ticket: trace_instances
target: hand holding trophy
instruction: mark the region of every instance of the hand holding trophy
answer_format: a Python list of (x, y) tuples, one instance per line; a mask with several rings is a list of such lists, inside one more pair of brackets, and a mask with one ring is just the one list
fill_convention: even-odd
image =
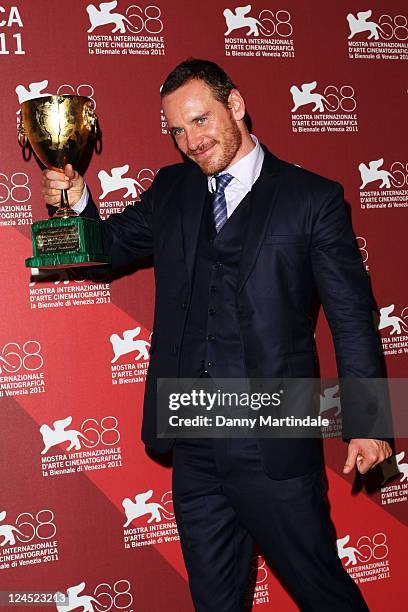
[[(27, 139), (38, 158), (46, 167), (62, 172), (67, 163), (77, 166), (82, 154), (96, 133), (97, 123), (92, 101), (87, 97), (75, 95), (55, 95), (35, 98), (22, 103), (21, 108), (22, 121), (19, 130), (19, 144), (25, 145)], [(25, 266), (36, 268), (52, 268), (88, 265), (103, 265), (109, 263), (109, 258), (103, 254), (100, 223), (94, 220), (81, 217), (69, 207), (67, 191), (63, 188), (59, 207), (51, 219), (33, 223), (32, 229), (33, 257), (26, 259)]]

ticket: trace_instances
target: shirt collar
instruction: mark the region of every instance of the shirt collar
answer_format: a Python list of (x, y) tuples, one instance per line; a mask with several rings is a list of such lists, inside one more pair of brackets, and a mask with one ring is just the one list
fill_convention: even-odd
[[(264, 153), (256, 136), (251, 134), (251, 138), (255, 145), (255, 147), (246, 155), (230, 167), (225, 171), (242, 184), (249, 191), (251, 190), (254, 183), (257, 179), (260, 173), (264, 157)], [(211, 193), (214, 193), (216, 189), (216, 185), (215, 176), (208, 176), (208, 188)]]

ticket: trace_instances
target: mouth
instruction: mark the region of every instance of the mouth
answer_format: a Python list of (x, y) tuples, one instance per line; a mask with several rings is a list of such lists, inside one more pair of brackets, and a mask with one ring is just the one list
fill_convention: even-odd
[(195, 160), (200, 160), (207, 156), (211, 151), (214, 147), (216, 143), (212, 143), (211, 145), (204, 150), (194, 152), (190, 153), (190, 157)]

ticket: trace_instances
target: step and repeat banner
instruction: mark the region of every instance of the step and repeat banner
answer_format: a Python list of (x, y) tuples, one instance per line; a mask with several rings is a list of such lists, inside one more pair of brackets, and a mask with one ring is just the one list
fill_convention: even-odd
[[(0, 341), (0, 591), (60, 591), (71, 596), (68, 608), (59, 601), (49, 605), (58, 610), (146, 612), (186, 612), (192, 610), (172, 504), (170, 461), (150, 458), (139, 440), (144, 384), (148, 367), (155, 285), (150, 261), (143, 261), (118, 279), (102, 273), (90, 279), (68, 270), (32, 275), (23, 260), (31, 255), (31, 222), (47, 217), (40, 190), (41, 169), (36, 159), (18, 146), (19, 105), (25, 100), (47, 94), (77, 93), (92, 98), (102, 135), (84, 176), (104, 219), (128, 206), (135, 206), (161, 166), (181, 161), (162, 114), (159, 91), (166, 75), (177, 63), (190, 56), (208, 58), (221, 64), (237, 84), (246, 101), (253, 132), (275, 155), (343, 183), (364, 262), (376, 297), (384, 359), (389, 377), (405, 377), (408, 363), (408, 293), (405, 285), (408, 200), (407, 108), (408, 96), (408, 6), (401, 0), (343, 1), (257, 0), (248, 5), (210, 0), (204, 3), (168, 0), (57, 3), (49, 0), (0, 0), (0, 57), (2, 94), (0, 100), (0, 238), (2, 315)], [(366, 480), (341, 474), (347, 449), (337, 436), (341, 411), (336, 383), (322, 391), (321, 410), (332, 422), (325, 445), (330, 501), (340, 559), (375, 612), (404, 608), (408, 505), (408, 441), (396, 440), (394, 458)], [(255, 550), (247, 609), (290, 611), (298, 609), (259, 554)], [(316, 331), (323, 375), (336, 376), (331, 336), (322, 314)], [(26, 604), (29, 609), (47, 608), (45, 599)]]

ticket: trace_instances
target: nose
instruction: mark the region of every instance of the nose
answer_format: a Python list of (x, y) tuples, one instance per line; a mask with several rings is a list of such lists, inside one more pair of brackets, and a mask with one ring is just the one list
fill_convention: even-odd
[(194, 132), (194, 130), (186, 130), (185, 134), (186, 136), (186, 142), (188, 150), (192, 152), (196, 151), (199, 148), (203, 141), (203, 136)]

